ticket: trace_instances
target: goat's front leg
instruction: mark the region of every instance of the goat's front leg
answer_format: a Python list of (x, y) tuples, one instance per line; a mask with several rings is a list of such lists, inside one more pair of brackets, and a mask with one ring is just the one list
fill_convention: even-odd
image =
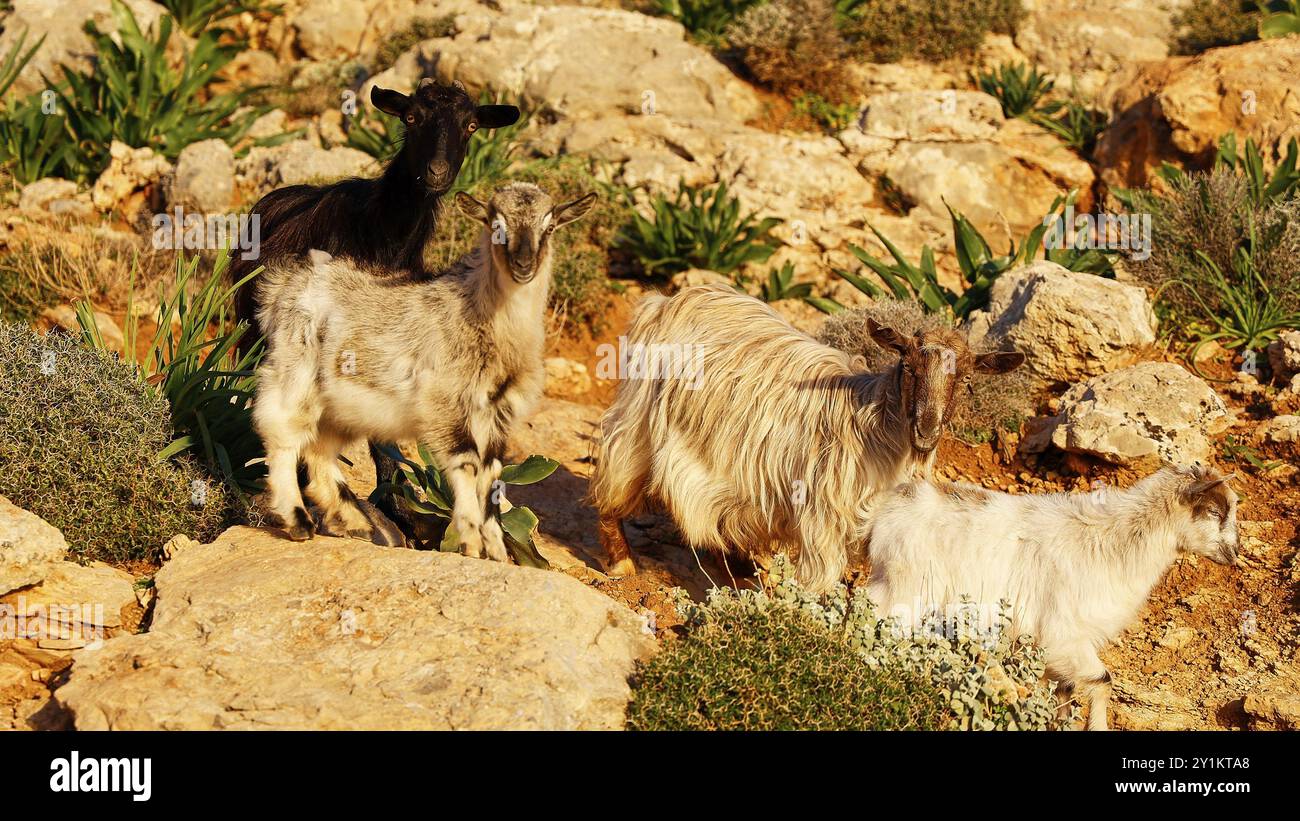
[(505, 545), (503, 532), (498, 518), (505, 487), (499, 481), (503, 466), (499, 458), (489, 457), (480, 476), (478, 490), (483, 501), (484, 519), (480, 532), (487, 557), (492, 560), (505, 562), (510, 559)]
[(453, 508), (450, 526), (456, 532), (459, 552), (471, 558), (481, 558), (483, 553), (483, 538), (481, 532), (485, 519), (484, 498), (479, 491), (481, 475), (486, 471), (476, 451), (465, 450), (453, 454), (446, 461), (446, 477), (453, 496)]

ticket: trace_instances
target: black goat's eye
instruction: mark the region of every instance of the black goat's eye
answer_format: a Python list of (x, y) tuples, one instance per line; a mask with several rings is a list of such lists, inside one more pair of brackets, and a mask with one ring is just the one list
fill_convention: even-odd
[(470, 122), (467, 127), (467, 132), (471, 134), (475, 132), (478, 128), (478, 124), (475, 122)]
[(412, 113), (407, 113), (404, 118), (405, 122), (408, 124), (413, 124), (415, 121), (415, 115)]

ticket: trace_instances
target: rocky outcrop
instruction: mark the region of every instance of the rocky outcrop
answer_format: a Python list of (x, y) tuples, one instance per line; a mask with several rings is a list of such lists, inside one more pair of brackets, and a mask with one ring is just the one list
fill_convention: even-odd
[(1136, 61), (1161, 60), (1169, 54), (1168, 41), (1171, 31), (1171, 4), (1157, 0), (1027, 0), (1027, 16), (1016, 29), (1015, 44), (1025, 55), (1030, 63), (1055, 76), (1059, 85), (1067, 91), (1073, 82), (1083, 97), (1093, 97), (1117, 70)]
[(1166, 61), (1130, 63), (1112, 77), (1099, 102), (1111, 111), (1112, 123), (1099, 139), (1095, 154), (1102, 180), (1110, 187), (1137, 187), (1148, 183), (1161, 163), (1208, 167), (1221, 134), (1236, 133), (1239, 146), (1252, 137), (1272, 157), (1277, 157), (1291, 137), (1300, 137), (1300, 97), (1295, 92), (1295, 77), (1300, 75), (1300, 38), (1286, 37), (1209, 50), (1193, 58), (1172, 58)]
[(1300, 331), (1290, 330), (1284, 330), (1279, 334), (1279, 338), (1270, 343), (1267, 349), (1269, 364), (1275, 381), (1285, 384), (1291, 381), (1295, 376), (1300, 375)]
[(324, 537), (297, 544), (251, 528), (232, 528), (212, 544), (181, 548), (157, 575), (154, 619), (148, 633), (119, 637), (77, 654), (69, 681), (54, 693), (78, 729), (205, 729), (226, 728), (395, 729), (620, 729), (634, 663), (653, 650), (653, 641), (639, 616), (566, 575), (440, 553), (377, 548), (369, 543)]
[(1182, 464), (1208, 460), (1212, 452), (1210, 437), (1225, 430), (1233, 421), (1221, 398), (1204, 382), (1175, 363), (1147, 362), (1094, 378), (1070, 388), (1062, 398), (1060, 413), (1034, 428), (1021, 445), (1027, 452), (1042, 450), (1049, 443), (1061, 449), (1099, 458), (1110, 462), (1144, 469), (1158, 467), (1162, 460)]
[(1094, 176), (1089, 165), (1042, 129), (1020, 120), (1004, 118), (998, 101), (989, 95), (972, 91), (934, 90), (882, 94), (869, 99), (859, 127), (840, 133), (839, 138), (864, 175), (872, 179), (885, 177), (932, 221), (946, 225), (949, 219), (945, 202), (968, 217), (995, 246), (1019, 239), (1042, 222), (1054, 199), (1070, 189), (1080, 190), (1079, 208), (1087, 208)]
[(1247, 716), (1252, 729), (1279, 730), (1300, 730), (1300, 693), (1277, 690), (1249, 693), (1243, 701), (1243, 709)]
[(379, 167), (373, 157), (359, 150), (342, 146), (329, 149), (325, 149), (307, 140), (296, 140), (279, 146), (251, 148), (247, 155), (236, 162), (236, 186), (252, 201), (279, 187), (298, 184), (323, 184), (354, 176), (375, 176)]
[(973, 314), (968, 323), (972, 338), (986, 337), (994, 344), (1005, 343), (1026, 354), (1026, 367), (1037, 377), (1048, 382), (1074, 382), (1133, 364), (1156, 339), (1156, 319), (1143, 288), (1088, 274), (1072, 272), (1055, 263), (1043, 260), (1003, 274), (992, 286), (988, 308)]
[(520, 95), (530, 108), (544, 108), (564, 117), (581, 118), (637, 113), (679, 120), (705, 119), (738, 125), (760, 112), (756, 94), (704, 49), (687, 40), (684, 28), (678, 22), (621, 10), (564, 6), (507, 5), (501, 15), (480, 14), (458, 18), (460, 29), (453, 37), (430, 40), (403, 56), (390, 71), (373, 78), (374, 83), (410, 89), (430, 65), (443, 80), (458, 79), (475, 88), (485, 87)]
[(91, 192), (91, 200), (95, 207), (102, 211), (119, 210), (129, 221), (143, 209), (149, 206), (153, 190), (172, 174), (173, 166), (164, 156), (157, 154), (150, 148), (134, 148), (115, 140), (110, 145), (110, 163), (96, 181)]

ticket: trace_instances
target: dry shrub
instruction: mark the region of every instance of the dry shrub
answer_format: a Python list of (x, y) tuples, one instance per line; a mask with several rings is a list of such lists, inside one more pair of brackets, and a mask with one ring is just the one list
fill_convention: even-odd
[(738, 53), (744, 65), (757, 81), (788, 98), (804, 94), (818, 94), (832, 101), (842, 101), (849, 92), (843, 66), (848, 47), (836, 25), (833, 5), (827, 0), (773, 0), (768, 3), (750, 8), (726, 29), (726, 39)]
[(883, 0), (863, 0), (849, 9), (850, 17), (845, 29), (853, 42), (858, 57), (870, 62), (894, 62), (907, 58), (937, 61), (974, 54), (988, 33), (1013, 34), (1024, 13), (1022, 0), (905, 0), (890, 2)]
[[(1153, 210), (1152, 251), (1149, 259), (1129, 263), (1136, 277), (1154, 290), (1160, 289), (1162, 300), (1183, 315), (1196, 315), (1206, 308), (1215, 313), (1223, 312), (1217, 288), (1196, 285), (1197, 279), (1208, 273), (1196, 253), (1201, 252), (1226, 274), (1233, 276), (1236, 251), (1248, 243), (1253, 228), (1256, 240), (1250, 256), (1261, 278), (1280, 299), (1300, 311), (1300, 205), (1300, 199), (1282, 203), (1257, 203), (1251, 196), (1244, 177), (1225, 167), (1208, 172), (1194, 172), (1172, 183), (1167, 195), (1142, 201)], [(1192, 283), (1192, 288), (1165, 286), (1176, 280)]]
[[(953, 434), (966, 441), (978, 443), (989, 440), (997, 430), (1018, 431), (1022, 420), (1034, 411), (1037, 388), (1033, 379), (1023, 367), (1005, 374), (972, 374), (968, 382), (958, 387), (957, 401), (950, 424)], [(817, 337), (822, 343), (846, 352), (863, 356), (870, 371), (877, 372), (893, 366), (897, 359), (897, 353), (882, 348), (873, 341), (867, 329), (867, 320), (871, 319), (906, 335), (953, 327), (942, 315), (925, 313), (919, 303), (899, 300), (878, 300), (865, 307), (837, 314), (828, 319)]]
[(1255, 3), (1238, 0), (1193, 0), (1173, 17), (1173, 34), (1171, 44), (1173, 53), (1183, 55), (1193, 55), (1211, 48), (1238, 44), (1258, 39), (1259, 12)]

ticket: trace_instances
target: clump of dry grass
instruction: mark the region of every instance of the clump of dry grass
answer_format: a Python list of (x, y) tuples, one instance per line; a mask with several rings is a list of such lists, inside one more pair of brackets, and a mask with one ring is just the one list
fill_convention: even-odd
[(842, 101), (849, 92), (844, 67), (848, 47), (836, 24), (834, 9), (829, 0), (773, 0), (750, 8), (726, 28), (725, 38), (738, 53), (744, 65), (757, 81), (788, 97), (806, 94), (817, 94), (831, 101)]
[(86, 299), (100, 305), (121, 305), (134, 278), (137, 289), (162, 280), (173, 264), (173, 255), (155, 251), (149, 243), (134, 235), (76, 222), (26, 223), (15, 228), (8, 241), (8, 246), (0, 255), (0, 315), (26, 321), (46, 306)]
[[(999, 430), (1018, 432), (1022, 420), (1034, 412), (1037, 386), (1025, 368), (1020, 368), (1003, 375), (972, 374), (968, 382), (958, 386), (957, 400), (950, 423), (953, 433), (965, 441), (976, 443), (987, 441)], [(897, 353), (882, 348), (873, 341), (866, 325), (868, 318), (906, 335), (954, 327), (943, 315), (924, 312), (919, 303), (899, 300), (878, 300), (864, 307), (836, 314), (827, 320), (818, 336), (820, 342), (846, 352), (863, 356), (869, 371), (882, 371), (897, 362)]]
[(845, 30), (853, 43), (857, 56), (869, 62), (894, 62), (907, 58), (937, 61), (973, 54), (982, 44), (987, 33), (1013, 34), (1025, 11), (1021, 0), (857, 0), (846, 4), (848, 17)]

